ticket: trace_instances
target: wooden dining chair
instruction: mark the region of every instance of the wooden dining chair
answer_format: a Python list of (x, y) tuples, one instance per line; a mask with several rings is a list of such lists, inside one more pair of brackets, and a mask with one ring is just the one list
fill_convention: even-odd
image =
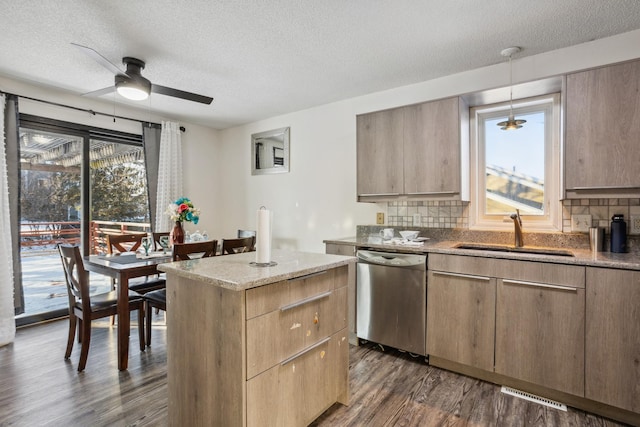
[[(195, 259), (216, 256), (217, 240), (204, 241), (189, 243), (174, 243), (172, 251), (172, 261), (185, 261)], [(160, 289), (144, 294), (146, 315), (146, 345), (150, 347), (151, 339), (152, 321), (151, 317), (152, 309), (157, 309), (166, 311), (166, 289)]]
[(162, 237), (166, 237), (168, 238), (170, 234), (170, 232), (152, 232), (153, 235), (155, 250), (160, 251), (158, 250), (163, 250), (163, 248), (160, 242), (160, 238)]
[(142, 238), (146, 237), (146, 234), (140, 233), (136, 233), (134, 234), (109, 234), (106, 236), (107, 240), (107, 252), (111, 255), (115, 253), (130, 252), (134, 252), (138, 250), (142, 242)]
[(221, 254), (224, 255), (241, 253), (245, 252), (249, 252), (253, 250), (254, 242), (254, 237), (244, 237), (246, 238), (223, 239), (222, 246), (222, 250)]
[[(140, 248), (143, 238), (148, 235), (141, 233), (133, 234), (117, 234), (107, 235), (107, 248), (108, 254), (112, 255), (124, 252), (134, 252)], [(156, 275), (135, 279), (129, 282), (129, 289), (142, 294), (152, 291), (165, 288), (167, 281), (163, 278)], [(115, 281), (112, 281), (112, 289), (115, 289)]]
[[(117, 292), (113, 291), (94, 295), (90, 295), (89, 280), (89, 273), (85, 270), (81, 254), (78, 246), (60, 244), (58, 248), (64, 270), (69, 302), (69, 328), (65, 359), (69, 359), (73, 348), (76, 330), (78, 325), (78, 341), (81, 345), (80, 358), (77, 371), (83, 371), (86, 365), (91, 337), (91, 324), (94, 319), (117, 315)], [(129, 311), (138, 310), (138, 331), (141, 351), (145, 350), (144, 331), (144, 300), (140, 294), (129, 291)]]
[(252, 244), (251, 251), (255, 251), (256, 235), (256, 231), (254, 230), (250, 230), (238, 229), (237, 232), (237, 238), (241, 238), (252, 237)]

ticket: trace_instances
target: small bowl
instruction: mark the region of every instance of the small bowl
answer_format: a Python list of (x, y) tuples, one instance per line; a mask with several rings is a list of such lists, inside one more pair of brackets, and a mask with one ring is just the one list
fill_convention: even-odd
[(419, 234), (419, 231), (405, 230), (403, 231), (399, 231), (400, 234), (404, 240), (411, 241), (417, 238)]

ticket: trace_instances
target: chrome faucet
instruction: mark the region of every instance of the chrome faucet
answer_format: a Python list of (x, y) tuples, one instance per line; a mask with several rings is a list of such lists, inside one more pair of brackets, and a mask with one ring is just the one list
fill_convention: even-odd
[(514, 221), (515, 235), (515, 247), (523, 247), (524, 245), (522, 231), (522, 223), (519, 211), (519, 209), (516, 209), (516, 213), (511, 213), (510, 218)]

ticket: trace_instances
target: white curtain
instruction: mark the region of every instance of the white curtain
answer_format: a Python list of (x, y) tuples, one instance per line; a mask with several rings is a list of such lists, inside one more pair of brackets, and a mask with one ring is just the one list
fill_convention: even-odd
[(183, 196), (182, 163), (181, 136), (178, 123), (162, 121), (162, 125), (159, 158), (155, 226), (154, 230), (157, 232), (167, 232), (172, 229), (173, 224), (166, 212), (170, 203)]
[(13, 341), (15, 337), (14, 303), (13, 292), (14, 288), (13, 273), (13, 266), (10, 218), (9, 211), (9, 196), (7, 170), (5, 143), (5, 125), (4, 121), (5, 99), (5, 95), (0, 95), (0, 134), (2, 137), (2, 142), (0, 152), (0, 205), (2, 205), (0, 219), (0, 235), (9, 237), (0, 239), (0, 346), (7, 344)]

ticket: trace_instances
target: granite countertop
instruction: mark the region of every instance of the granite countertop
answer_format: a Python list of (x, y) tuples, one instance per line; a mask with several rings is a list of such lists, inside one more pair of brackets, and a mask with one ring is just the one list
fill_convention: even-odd
[[(432, 253), (437, 253), (520, 260), (536, 261), (563, 264), (625, 269), (630, 270), (640, 270), (640, 255), (633, 253), (622, 253), (600, 252), (594, 253), (587, 249), (574, 249), (565, 247), (552, 249), (562, 249), (573, 253), (573, 257), (544, 254), (532, 254), (517, 252), (500, 252), (488, 250), (466, 249), (455, 248), (459, 244), (468, 242), (449, 240), (429, 239), (419, 246), (396, 244), (384, 241), (380, 244), (379, 239), (373, 239), (365, 237), (345, 237), (347, 238), (330, 239), (324, 240), (324, 243), (343, 244), (353, 245), (359, 248), (370, 248), (383, 251), (427, 254)], [(526, 246), (524, 247), (537, 248), (534, 246)]]
[(158, 266), (158, 270), (168, 273), (230, 289), (240, 291), (276, 282), (306, 275), (349, 264), (356, 261), (356, 258), (347, 256), (280, 250), (273, 250), (271, 259), (278, 265), (266, 267), (260, 267), (249, 265), (256, 260), (256, 252), (251, 252), (232, 255), (227, 255), (177, 262), (165, 263)]

